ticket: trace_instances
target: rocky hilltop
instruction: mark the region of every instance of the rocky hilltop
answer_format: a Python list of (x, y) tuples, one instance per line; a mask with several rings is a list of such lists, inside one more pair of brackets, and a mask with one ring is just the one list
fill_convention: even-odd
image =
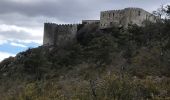
[(46, 45), (35, 48), (29, 49), (16, 55), (16, 57), (11, 57), (5, 60), (0, 63), (0, 97), (4, 100), (148, 100), (166, 100), (170, 99), (170, 54), (170, 20), (166, 20), (164, 21), (155, 23), (147, 22), (145, 26), (129, 25), (128, 28), (113, 27), (101, 30), (98, 24), (91, 23), (83, 26), (78, 30), (76, 37), (66, 44), (56, 46), (50, 45)]

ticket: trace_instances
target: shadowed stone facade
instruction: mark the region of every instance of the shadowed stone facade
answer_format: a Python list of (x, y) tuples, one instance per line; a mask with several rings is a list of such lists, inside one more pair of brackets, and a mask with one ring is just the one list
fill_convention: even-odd
[(124, 8), (126, 9), (118, 10), (102, 11), (100, 14), (100, 20), (82, 20), (82, 24), (72, 24), (60, 25), (52, 23), (45, 23), (44, 26), (44, 32), (43, 45), (61, 45), (67, 43), (75, 38), (80, 27), (84, 25), (97, 24), (98, 24), (100, 29), (104, 29), (113, 27), (114, 26), (126, 27), (125, 28), (129, 25), (127, 24), (136, 24), (140, 26), (142, 26), (144, 21), (148, 21), (155, 22), (160, 18), (155, 16), (144, 10), (140, 8)]
[(78, 28), (80, 25), (78, 24), (68, 24), (60, 25), (52, 23), (45, 23), (44, 26), (44, 32), (43, 45), (55, 45), (64, 44), (66, 41), (73, 40), (71, 39), (75, 38)]

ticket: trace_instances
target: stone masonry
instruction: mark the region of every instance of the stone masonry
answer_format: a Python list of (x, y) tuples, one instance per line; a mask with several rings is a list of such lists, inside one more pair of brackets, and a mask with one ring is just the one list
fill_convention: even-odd
[(148, 21), (155, 22), (160, 18), (158, 17), (157, 17), (150, 13), (140, 8), (124, 8), (126, 9), (118, 10), (102, 11), (100, 17), (100, 28), (103, 29), (108, 28), (114, 26), (120, 26), (127, 27), (129, 23), (130, 24), (136, 24), (140, 26), (142, 26), (144, 21)]
[(124, 8), (126, 9), (118, 10), (102, 11), (100, 14), (100, 20), (84, 20), (83, 19), (82, 24), (70, 24), (60, 25), (53, 23), (45, 23), (44, 26), (44, 32), (43, 45), (58, 45), (66, 43), (75, 38), (78, 30), (82, 25), (89, 24), (99, 24), (100, 28), (99, 26), (100, 29), (105, 29), (113, 27), (113, 26), (124, 27), (126, 28), (129, 24), (135, 24), (141, 26), (142, 26), (144, 21), (148, 21), (155, 22), (159, 19), (160, 19), (159, 17), (155, 16), (148, 12), (140, 8)]
[(44, 32), (43, 45), (57, 45), (62, 44), (67, 41), (72, 40), (76, 35), (79, 24), (68, 24), (60, 25), (53, 23), (45, 23), (44, 26)]

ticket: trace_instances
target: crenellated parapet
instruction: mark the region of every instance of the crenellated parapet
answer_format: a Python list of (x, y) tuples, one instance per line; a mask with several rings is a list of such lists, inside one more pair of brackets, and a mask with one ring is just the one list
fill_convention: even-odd
[(55, 23), (45, 23), (43, 24), (50, 25), (58, 25)]
[(69, 27), (81, 25), (82, 24), (62, 24), (50, 23), (44, 23), (45, 26), (50, 26), (63, 27)]
[(107, 11), (101, 11), (101, 13), (105, 13), (116, 12), (121, 12), (123, 10), (109, 10)]
[(68, 27), (80, 25), (81, 24), (56, 24), (56, 26), (64, 27)]

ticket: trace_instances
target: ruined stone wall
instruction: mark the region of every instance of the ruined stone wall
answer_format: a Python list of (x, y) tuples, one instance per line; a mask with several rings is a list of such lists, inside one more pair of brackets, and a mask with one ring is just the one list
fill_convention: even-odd
[(60, 25), (52, 23), (45, 23), (44, 26), (44, 34), (43, 45), (58, 45), (63, 44), (75, 38), (76, 36), (79, 25), (80, 24), (64, 24)]
[(127, 27), (129, 23), (130, 24), (136, 24), (140, 26), (143, 24), (143, 21), (148, 20), (152, 22), (156, 22), (157, 18), (158, 20), (159, 18), (142, 9), (138, 8), (126, 8), (122, 10), (115, 10), (105, 11), (101, 12), (100, 19), (100, 27), (101, 29), (108, 28), (114, 26), (122, 26)]

